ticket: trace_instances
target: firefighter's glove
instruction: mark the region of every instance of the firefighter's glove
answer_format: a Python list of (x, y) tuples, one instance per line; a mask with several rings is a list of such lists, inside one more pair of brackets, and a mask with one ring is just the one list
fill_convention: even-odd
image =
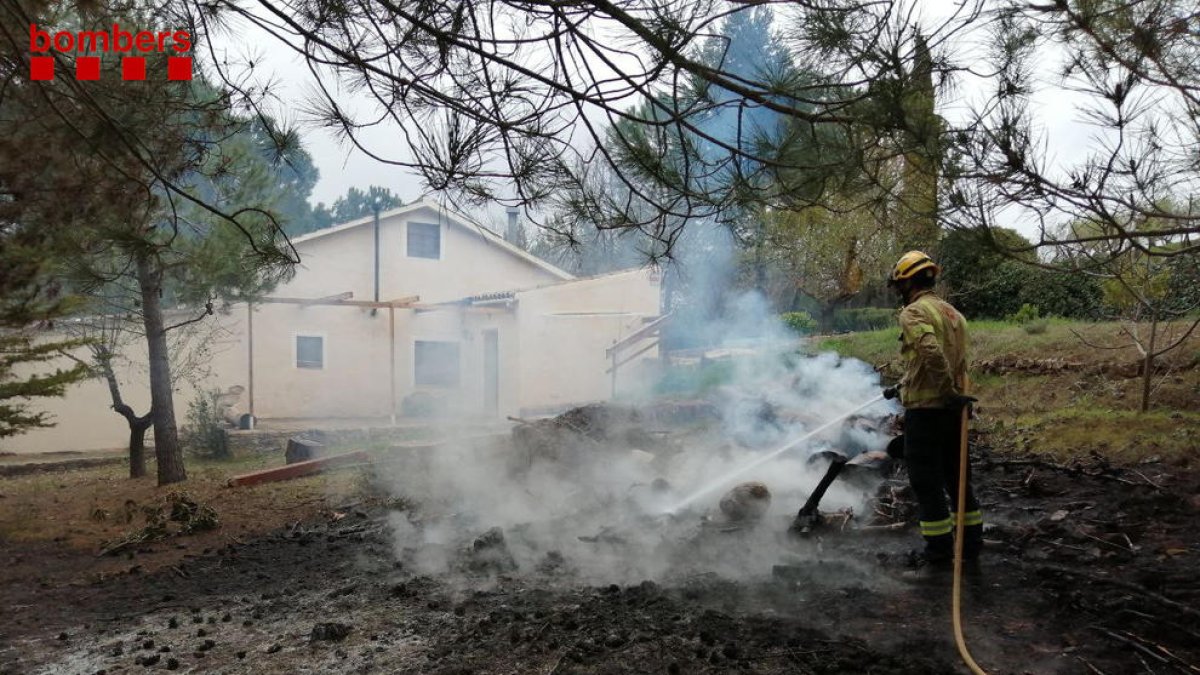
[(885, 399), (890, 400), (898, 398), (900, 394), (900, 390), (901, 386), (898, 384), (884, 389), (882, 394)]
[(978, 401), (978, 399), (968, 395), (957, 393), (949, 395), (948, 401), (951, 408), (956, 410), (960, 410), (964, 408), (971, 408), (974, 403)]

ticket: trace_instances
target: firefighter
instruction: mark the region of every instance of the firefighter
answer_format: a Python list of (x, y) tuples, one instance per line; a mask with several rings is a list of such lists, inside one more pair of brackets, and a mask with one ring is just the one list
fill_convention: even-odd
[[(905, 371), (900, 383), (884, 392), (887, 398), (899, 398), (904, 410), (903, 452), (913, 490), (917, 498), (921, 532), (925, 541), (924, 551), (918, 554), (918, 564), (949, 567), (953, 560), (954, 508), (957, 502), (962, 415), (974, 399), (968, 396), (966, 320), (954, 307), (937, 296), (933, 290), (940, 268), (929, 256), (919, 251), (910, 251), (902, 256), (892, 270), (888, 283), (901, 297), (903, 308), (899, 315), (901, 351)], [(982, 514), (972, 489), (968, 471), (963, 556), (968, 561), (978, 559), (982, 544)]]

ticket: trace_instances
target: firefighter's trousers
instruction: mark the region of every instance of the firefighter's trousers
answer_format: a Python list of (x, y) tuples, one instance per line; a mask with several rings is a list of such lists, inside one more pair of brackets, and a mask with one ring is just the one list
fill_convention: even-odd
[[(918, 501), (920, 528), (926, 543), (926, 555), (936, 559), (950, 558), (953, 552), (953, 535), (955, 522), (952, 510), (957, 503), (961, 432), (961, 412), (956, 409), (906, 409), (904, 421), (905, 458), (912, 488)], [(968, 466), (965, 518), (964, 557), (970, 559), (978, 556), (982, 543), (983, 517), (972, 486), (970, 466)]]

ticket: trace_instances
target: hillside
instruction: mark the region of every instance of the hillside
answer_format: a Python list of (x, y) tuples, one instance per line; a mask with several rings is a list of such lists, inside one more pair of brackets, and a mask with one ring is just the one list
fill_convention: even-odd
[[(971, 324), (971, 375), (979, 401), (977, 427), (988, 433), (997, 447), (1068, 457), (1098, 452), (1114, 460), (1139, 461), (1157, 456), (1180, 467), (1194, 466), (1200, 455), (1200, 335), (1192, 334), (1180, 347), (1159, 359), (1154, 374), (1150, 412), (1138, 412), (1142, 381), (1139, 355), (1118, 324), (1051, 321), (1041, 333), (1029, 334), (1020, 326), (1002, 322), (976, 322)], [(893, 378), (900, 375), (896, 328), (821, 339), (817, 348), (863, 359)], [(1085, 333), (1092, 345), (1123, 346), (1109, 350), (1085, 345), (1075, 333)]]

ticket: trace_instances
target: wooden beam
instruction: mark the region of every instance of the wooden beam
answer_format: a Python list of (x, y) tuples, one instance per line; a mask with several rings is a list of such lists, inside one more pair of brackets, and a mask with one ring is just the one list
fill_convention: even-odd
[(396, 300), (383, 302), (315, 298), (265, 297), (255, 301), (260, 303), (275, 304), (284, 304), (304, 306), (341, 306), (371, 308), (402, 308), (411, 306), (419, 300), (419, 296), (410, 296)]
[(252, 303), (247, 303), (247, 327), (248, 339), (247, 350), (248, 372), (248, 413), (253, 419), (255, 410), (254, 403), (254, 336), (253, 325), (254, 307)]
[(394, 307), (389, 307), (389, 370), (390, 392), (390, 420), (393, 427), (396, 423), (397, 419), (397, 393), (396, 370), (396, 350), (395, 317)]
[(671, 312), (651, 321), (627, 336), (616, 342), (606, 350), (606, 356), (611, 357), (614, 353), (623, 349), (644, 338), (649, 337), (658, 332), (664, 323), (671, 317)]
[(647, 351), (659, 345), (659, 341), (655, 340), (623, 359), (618, 361), (616, 354), (611, 356), (615, 364), (605, 371), (615, 373), (616, 369), (628, 363)]
[(254, 485), (262, 483), (280, 481), (318, 473), (328, 469), (351, 464), (370, 462), (372, 457), (365, 451), (354, 451), (346, 453), (295, 463), (281, 467), (273, 468), (235, 476), (229, 479), (228, 483), (229, 487)]

